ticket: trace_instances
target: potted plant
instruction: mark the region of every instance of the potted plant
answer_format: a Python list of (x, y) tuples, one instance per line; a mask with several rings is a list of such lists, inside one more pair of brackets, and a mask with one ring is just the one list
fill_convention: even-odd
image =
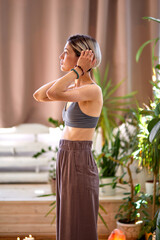
[[(152, 148), (152, 152), (151, 150), (152, 155), (152, 159), (150, 163), (150, 166), (153, 172), (153, 178), (154, 176), (153, 183), (153, 193), (152, 212), (152, 217), (151, 219), (147, 219), (146, 225), (147, 229), (147, 233), (149, 230), (153, 233), (156, 229), (156, 224), (155, 224), (157, 220), (158, 214), (159, 213), (155, 214), (156, 210), (156, 195), (158, 195), (158, 193), (157, 184), (159, 187), (159, 183), (158, 178), (160, 175), (160, 116), (160, 103), (158, 103), (153, 111), (154, 113), (152, 120), (149, 121), (148, 125), (149, 135), (149, 139), (150, 145)], [(153, 227), (150, 229), (147, 227), (151, 225)], [(158, 204), (160, 204), (159, 199), (158, 197)]]
[[(156, 188), (157, 176), (159, 172), (159, 167), (160, 153), (159, 148), (160, 140), (159, 136), (160, 108), (160, 93), (159, 95), (160, 86), (159, 88), (160, 82), (159, 78), (160, 74), (160, 70), (159, 57), (158, 58), (155, 52), (155, 48), (157, 44), (160, 39), (159, 37), (156, 38), (148, 41), (143, 44), (142, 45), (139, 49), (136, 56), (137, 63), (139, 59), (143, 50), (148, 44), (153, 43), (152, 52), (152, 66), (151, 66), (153, 70), (152, 81), (151, 81), (153, 93), (153, 100), (151, 101), (149, 106), (146, 106), (146, 109), (141, 110), (142, 117), (143, 115), (144, 117), (144, 123), (147, 125), (143, 127), (145, 128), (147, 133), (145, 137), (145, 141), (148, 145), (148, 150), (150, 146), (150, 154), (151, 158), (149, 160), (145, 151), (144, 152), (143, 162), (148, 165), (152, 172), (153, 172), (154, 178), (154, 192), (155, 194), (156, 192)], [(159, 23), (160, 23), (160, 19), (158, 19), (150, 17), (144, 17), (144, 19), (155, 21)], [(155, 213), (155, 209), (152, 214), (153, 217)], [(155, 197), (153, 194), (153, 198), (156, 199), (156, 194), (155, 195)], [(147, 140), (146, 138), (147, 135)], [(143, 142), (143, 137), (142, 140)]]
[[(123, 113), (128, 113), (131, 111), (128, 107), (133, 101), (133, 97), (137, 92), (133, 92), (122, 96), (113, 96), (117, 90), (121, 85), (124, 82), (122, 81), (118, 83), (113, 86), (111, 79), (108, 80), (109, 65), (107, 65), (104, 76), (102, 79), (98, 68), (93, 71), (94, 77), (97, 84), (101, 87), (103, 96), (103, 105), (99, 121), (97, 127), (97, 132), (101, 128), (102, 138), (102, 146), (101, 150), (99, 154), (94, 153), (97, 164), (99, 168), (100, 180), (101, 184), (100, 185), (100, 192), (107, 195), (113, 195), (115, 192), (116, 182), (115, 182), (118, 163), (112, 162), (109, 158), (109, 156), (115, 157), (117, 159), (119, 158), (120, 146), (120, 134), (118, 133), (113, 134), (113, 130), (118, 127), (119, 121), (124, 122), (125, 120)], [(113, 187), (110, 193), (108, 193), (108, 189), (104, 190), (110, 185)], [(109, 179), (110, 183), (106, 183), (106, 179)], [(113, 182), (111, 179), (112, 176)]]
[[(141, 112), (141, 120), (143, 117), (143, 125), (141, 121), (140, 126), (143, 130), (139, 137), (139, 152), (137, 155), (143, 168), (146, 167), (153, 173), (153, 190), (152, 194), (153, 196), (152, 211), (152, 215), (151, 219), (147, 217), (145, 224), (146, 229), (151, 229), (149, 230), (153, 232), (154, 229), (150, 227), (153, 226), (155, 222), (156, 201), (157, 187), (157, 183), (159, 186), (160, 179), (158, 182), (158, 177), (160, 178), (160, 163), (159, 165), (160, 157), (160, 137), (159, 133), (160, 125), (160, 106), (159, 102), (160, 98), (159, 90), (160, 90), (159, 84), (160, 84), (159, 78), (160, 74), (160, 68), (159, 59), (155, 53), (155, 49), (156, 45), (160, 39), (159, 37), (148, 41), (143, 44), (139, 49), (136, 56), (136, 60), (138, 61), (143, 50), (148, 44), (153, 43), (152, 52), (152, 64), (153, 74), (151, 83), (152, 85), (154, 99), (151, 101), (149, 106), (146, 106), (146, 109), (141, 109), (140, 114)], [(151, 17), (145, 17), (144, 19), (152, 20), (160, 23), (160, 19), (156, 19)]]
[[(152, 172), (150, 182), (155, 179), (155, 195), (156, 193), (156, 186), (158, 182), (159, 162), (159, 139), (156, 137), (152, 137), (155, 136), (158, 132), (158, 121), (160, 120), (158, 116), (160, 111), (159, 108), (159, 102), (155, 108), (155, 101), (154, 103), (154, 107), (151, 103), (151, 106), (144, 110), (140, 110), (140, 117), (139, 124), (140, 130), (138, 136), (139, 142), (138, 146), (139, 150), (134, 153), (134, 155), (138, 160), (139, 161), (139, 165), (143, 168), (148, 169), (148, 170), (151, 174)], [(153, 190), (148, 194), (153, 195)], [(155, 211), (153, 211), (153, 214), (155, 214)], [(158, 190), (157, 193), (158, 195)]]
[(152, 188), (149, 192), (148, 186), (149, 184), (150, 186), (153, 181), (153, 167), (152, 169), (153, 163), (153, 145), (149, 140), (149, 133), (148, 126), (149, 122), (153, 119), (154, 111), (151, 106), (147, 106), (147, 109), (143, 109), (139, 108), (138, 110), (137, 117), (138, 120), (137, 120), (139, 128), (139, 131), (137, 135), (138, 137), (138, 147), (137, 151), (134, 152), (134, 157), (137, 159), (138, 163), (138, 168), (137, 170), (138, 176), (141, 175), (143, 176), (143, 188), (148, 194), (153, 195), (153, 191)]
[(143, 214), (147, 215), (147, 213), (145, 210), (147, 207), (147, 203), (146, 198), (145, 198), (143, 193), (140, 192), (140, 184), (134, 184), (133, 179), (132, 172), (130, 168), (131, 164), (133, 164), (134, 159), (132, 155), (128, 156), (126, 156), (122, 159), (119, 161), (111, 157), (110, 158), (113, 162), (117, 162), (123, 166), (127, 170), (128, 176), (128, 181), (121, 181), (121, 183), (125, 184), (129, 187), (128, 191), (124, 193), (125, 197), (126, 198), (123, 198), (124, 202), (120, 205), (119, 210), (115, 217), (117, 219), (117, 228), (121, 230), (125, 233), (127, 240), (137, 240), (141, 230), (142, 224), (143, 223), (141, 214), (142, 208), (143, 210)]
[(115, 137), (115, 141), (114, 142), (112, 141), (110, 145), (110, 147), (108, 141), (106, 140), (103, 146), (100, 154), (96, 156), (97, 165), (99, 169), (100, 185), (100, 195), (105, 195), (105, 196), (109, 195), (110, 196), (115, 194), (115, 189), (116, 185), (114, 181), (115, 179), (117, 167), (118, 166), (117, 162), (113, 162), (109, 157), (111, 156), (117, 159), (118, 159), (119, 154), (120, 144), (119, 132), (118, 132)]
[[(158, 216), (159, 210), (158, 210), (155, 215), (153, 219), (149, 218), (149, 216), (144, 218), (143, 221), (143, 226), (139, 236), (141, 238), (143, 236), (145, 236), (145, 239), (148, 240), (153, 240), (153, 235), (155, 238), (156, 231), (157, 231), (158, 231), (158, 226), (159, 227), (157, 223)], [(157, 229), (157, 230), (156, 230), (156, 227)]]

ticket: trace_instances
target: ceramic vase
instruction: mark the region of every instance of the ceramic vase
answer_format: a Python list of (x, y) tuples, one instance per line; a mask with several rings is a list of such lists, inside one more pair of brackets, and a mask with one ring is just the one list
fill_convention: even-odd
[(141, 230), (143, 222), (141, 221), (140, 221), (135, 224), (131, 224), (123, 223), (119, 221), (117, 221), (117, 228), (123, 231), (126, 237), (126, 240), (137, 240)]

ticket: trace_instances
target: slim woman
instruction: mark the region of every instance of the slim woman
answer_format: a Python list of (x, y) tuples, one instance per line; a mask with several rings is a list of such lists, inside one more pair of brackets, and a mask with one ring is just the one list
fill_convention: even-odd
[(89, 36), (83, 35), (74, 35), (68, 39), (63, 52), (60, 56), (60, 67), (63, 72), (67, 72), (64, 76), (45, 85), (38, 89), (34, 94), (34, 98), (39, 102), (54, 101), (65, 101), (66, 103), (65, 107), (63, 110), (63, 118), (65, 126), (59, 145), (59, 149), (57, 157), (57, 164), (56, 168), (57, 176), (56, 208), (57, 224), (57, 240), (98, 240), (97, 231), (97, 222), (99, 202), (99, 180), (97, 167), (91, 152), (93, 135), (101, 112), (103, 101), (101, 89), (92, 79), (90, 74), (90, 70), (95, 67), (99, 66), (101, 59), (101, 54), (99, 46), (96, 40)]

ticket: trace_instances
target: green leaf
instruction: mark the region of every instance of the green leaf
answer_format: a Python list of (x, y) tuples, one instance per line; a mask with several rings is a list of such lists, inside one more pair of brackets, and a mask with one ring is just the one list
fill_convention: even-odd
[(141, 188), (140, 184), (136, 184), (135, 189), (135, 194), (139, 193)]
[(130, 110), (126, 108), (112, 108), (112, 111), (117, 111), (118, 112), (119, 111), (124, 112), (128, 112)]
[(148, 109), (140, 111), (140, 114), (147, 116), (148, 115), (154, 116), (155, 114), (154, 110), (149, 110)]
[(159, 81), (158, 82), (156, 81), (157, 82), (150, 81), (151, 85), (155, 86), (157, 89), (160, 89), (159, 85), (158, 87)]
[(54, 223), (56, 218), (56, 213), (52, 220), (51, 224), (53, 224)]
[[(99, 187), (102, 187), (112, 185), (112, 183), (106, 183), (102, 184), (99, 184)], [(104, 168), (104, 170), (105, 170), (105, 169)]]
[(103, 82), (103, 88), (104, 88), (107, 82), (108, 75), (109, 69), (109, 65), (107, 64), (105, 71)]
[(112, 98), (114, 99), (110, 98), (108, 101), (110, 105), (111, 104), (114, 106), (122, 106), (129, 105), (133, 104), (133, 101), (121, 101), (123, 102), (117, 101), (117, 99)]
[(160, 122), (160, 118), (155, 118), (153, 119), (149, 122), (149, 123), (147, 128), (150, 133), (152, 129), (155, 125), (156, 125), (159, 120)]
[(48, 206), (52, 206), (56, 204), (56, 201), (54, 201)]
[(40, 156), (44, 154), (42, 153), (46, 153), (46, 150), (45, 149), (41, 149), (41, 151), (36, 153), (36, 154), (33, 155), (34, 158), (38, 158)]
[(48, 121), (54, 125), (55, 127), (59, 127), (60, 126), (60, 122), (58, 120), (54, 120), (54, 119), (50, 117), (49, 119), (48, 117)]
[(155, 109), (155, 114), (157, 117), (160, 113), (160, 103), (158, 103)]
[[(115, 117), (123, 122), (124, 122), (124, 117), (122, 115), (116, 114), (111, 114), (109, 115), (115, 116)], [(115, 125), (115, 127), (116, 127), (116, 126)]]
[(100, 213), (98, 213), (99, 216), (101, 220), (107, 229), (108, 229), (108, 227), (105, 221)]
[(118, 100), (128, 99), (129, 98), (133, 98), (134, 95), (137, 94), (137, 91), (133, 91), (135, 92), (132, 92), (123, 96), (114, 97), (113, 99)]
[(159, 40), (159, 38), (156, 38), (154, 44), (152, 48), (152, 67), (154, 67), (154, 62), (158, 60), (159, 59), (155, 56), (154, 51), (155, 53), (155, 47), (157, 43)]
[(118, 83), (113, 87), (112, 88), (110, 92), (108, 93), (108, 97), (114, 93), (115, 93), (115, 92), (120, 86), (124, 81), (123, 79), (122, 81), (121, 81)]
[(102, 90), (103, 96), (104, 102), (106, 98), (107, 99), (108, 99), (108, 95), (107, 92), (111, 86), (111, 80), (109, 80), (106, 86), (106, 88), (105, 86)]
[(107, 214), (106, 210), (104, 208), (100, 203), (99, 206), (104, 213)]
[(45, 216), (46, 218), (56, 207), (56, 205), (54, 205), (47, 213)]
[(156, 138), (159, 138), (160, 136), (160, 121), (158, 122), (157, 123), (152, 129), (149, 135), (149, 141), (152, 142), (154, 142), (152, 141)]
[(160, 69), (160, 64), (158, 64), (154, 67), (157, 69)]
[(142, 210), (143, 214), (148, 217), (150, 216), (150, 214), (144, 210)]
[(138, 62), (142, 52), (145, 46), (147, 46), (149, 43), (154, 42), (155, 42), (157, 38), (156, 39), (152, 39), (147, 41), (141, 45), (137, 52), (136, 57), (136, 62)]
[(143, 17), (143, 19), (152, 20), (157, 22), (160, 23), (160, 19), (155, 18), (151, 17)]
[(57, 194), (53, 193), (52, 194), (48, 194), (40, 195), (37, 197), (42, 197), (55, 196)]
[(98, 68), (94, 69), (93, 68), (93, 73), (97, 84), (101, 87), (102, 87), (101, 84), (101, 79), (100, 72)]

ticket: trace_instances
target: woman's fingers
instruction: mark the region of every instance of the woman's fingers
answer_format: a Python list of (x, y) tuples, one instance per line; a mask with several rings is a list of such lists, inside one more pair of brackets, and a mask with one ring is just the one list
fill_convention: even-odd
[(84, 56), (85, 55), (85, 51), (81, 51), (81, 56)]
[(93, 61), (94, 57), (94, 54), (92, 50), (86, 50), (85, 53), (85, 55), (83, 55), (91, 61)]
[(80, 65), (84, 70), (85, 71), (86, 71), (94, 66), (96, 61), (95, 56), (92, 50), (85, 50), (87, 51), (82, 51), (77, 63), (77, 65)]
[(91, 56), (93, 54), (92, 50), (86, 50), (84, 53), (85, 56)]
[(93, 57), (94, 55), (93, 51), (91, 50), (85, 50), (87, 51), (82, 51), (81, 54), (82, 57)]

